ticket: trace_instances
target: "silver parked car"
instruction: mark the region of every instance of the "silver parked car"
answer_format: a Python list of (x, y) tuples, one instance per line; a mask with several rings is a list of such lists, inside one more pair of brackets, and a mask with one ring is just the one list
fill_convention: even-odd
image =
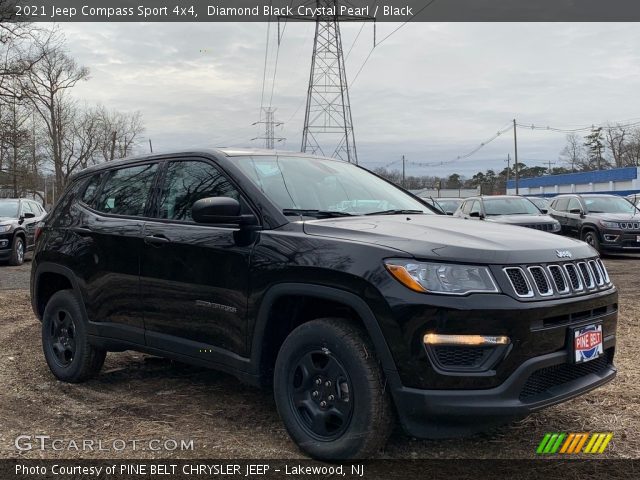
[(500, 196), (480, 196), (467, 198), (454, 214), (455, 217), (501, 223), (526, 227), (549, 232), (557, 233), (561, 230), (560, 223), (549, 215), (543, 213), (527, 198), (520, 196), (498, 195)]

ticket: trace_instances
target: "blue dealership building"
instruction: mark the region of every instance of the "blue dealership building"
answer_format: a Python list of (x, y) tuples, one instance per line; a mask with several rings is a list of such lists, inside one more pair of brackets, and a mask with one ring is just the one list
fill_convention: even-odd
[[(552, 197), (559, 194), (576, 193), (605, 193), (621, 195), (640, 193), (640, 167), (626, 167), (614, 169), (544, 176), (524, 179), (519, 179), (519, 194), (546, 197)], [(515, 180), (508, 180), (507, 185), (507, 194), (516, 194)]]

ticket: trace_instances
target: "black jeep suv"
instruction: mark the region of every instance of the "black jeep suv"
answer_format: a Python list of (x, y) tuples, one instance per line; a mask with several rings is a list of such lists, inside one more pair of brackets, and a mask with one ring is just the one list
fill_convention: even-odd
[(614, 195), (599, 194), (560, 195), (552, 201), (549, 213), (560, 222), (563, 234), (582, 239), (597, 250), (604, 252), (640, 252), (640, 209), (622, 197)]
[(542, 232), (488, 222), (471, 223), (434, 212), (418, 198), (354, 164), (296, 153), (267, 151), (217, 150), (148, 156), (91, 167), (77, 175), (39, 230), (31, 281), (33, 309), (42, 322), (42, 341), (46, 360), (55, 377), (68, 382), (85, 381), (100, 370), (107, 351), (138, 350), (226, 371), (251, 384), (272, 384), (277, 408), (292, 439), (307, 453), (323, 460), (370, 456), (384, 444), (396, 418), (411, 436), (434, 438), (472, 432), (578, 396), (613, 379), (618, 294), (596, 252), (585, 243)]
[(35, 201), (27, 199), (0, 199), (0, 262), (7, 261), (11, 265), (15, 266), (20, 265), (24, 262), (25, 253), (33, 249), (34, 245), (35, 229), (36, 224), (46, 215), (44, 208)]

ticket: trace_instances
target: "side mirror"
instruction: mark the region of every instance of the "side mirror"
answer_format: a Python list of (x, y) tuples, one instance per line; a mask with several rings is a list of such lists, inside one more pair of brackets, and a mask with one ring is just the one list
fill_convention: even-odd
[(242, 215), (240, 203), (235, 199), (227, 197), (211, 197), (198, 200), (193, 205), (191, 211), (193, 220), (198, 223), (215, 224), (236, 224), (241, 226), (246, 225), (256, 225), (256, 218), (252, 215)]
[(445, 213), (448, 215), (453, 216), (454, 212), (453, 211), (449, 211)]
[(544, 214), (548, 214), (549, 212), (549, 210), (545, 208), (540, 209), (541, 213)]
[(583, 213), (582, 209), (578, 208), (573, 209), (569, 210), (569, 213), (574, 214), (583, 215)]
[(25, 212), (23, 216), (26, 219), (35, 218), (36, 215), (33, 213), (29, 212)]
[(469, 217), (475, 218), (479, 218), (479, 219), (483, 218), (480, 212), (476, 211), (469, 213)]

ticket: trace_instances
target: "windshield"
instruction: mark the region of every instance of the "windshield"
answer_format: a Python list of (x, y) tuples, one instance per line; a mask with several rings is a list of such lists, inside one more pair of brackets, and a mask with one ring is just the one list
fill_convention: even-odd
[(528, 198), (531, 202), (535, 204), (539, 209), (548, 209), (549, 207), (549, 201), (543, 198), (537, 198), (533, 197), (535, 198)]
[(525, 198), (484, 198), (484, 206), (486, 215), (516, 215), (520, 214), (525, 215), (536, 215), (541, 213), (535, 205)]
[(441, 206), (442, 210), (446, 212), (455, 212), (459, 206), (462, 202), (462, 200), (455, 199), (445, 200), (441, 199), (437, 199), (437, 204)]
[(591, 213), (613, 213), (628, 214), (632, 215), (638, 212), (638, 208), (624, 199), (619, 197), (583, 197), (585, 203), (588, 211)]
[(14, 201), (0, 200), (0, 217), (4, 217), (17, 218), (18, 214), (18, 202)]
[(428, 207), (399, 189), (361, 168), (347, 162), (307, 157), (277, 156), (237, 157), (237, 165), (282, 211), (305, 210), (301, 214), (313, 216), (313, 211), (325, 212), (339, 212), (343, 214), (362, 215), (378, 212), (403, 211), (412, 211), (429, 214), (433, 213)]

